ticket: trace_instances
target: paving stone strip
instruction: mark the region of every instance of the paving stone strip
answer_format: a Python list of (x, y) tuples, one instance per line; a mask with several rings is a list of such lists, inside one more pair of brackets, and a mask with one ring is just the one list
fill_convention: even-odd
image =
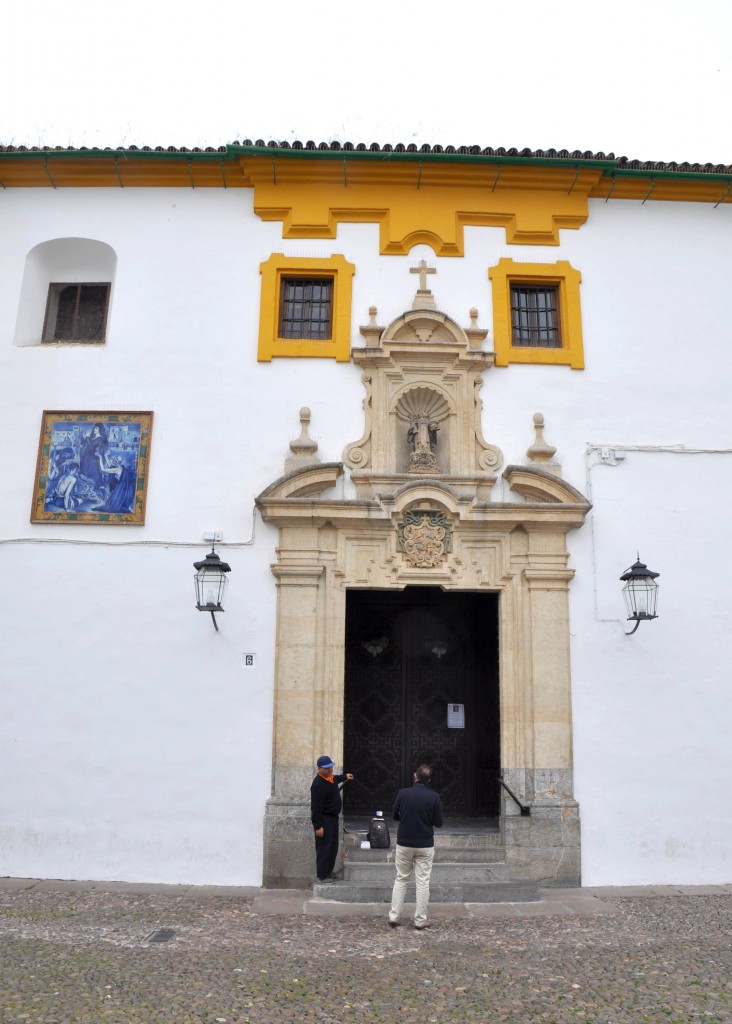
[(394, 1024), (495, 1024), (608, 1024), (732, 1022), (732, 886), (543, 891), (541, 902), (522, 909), (467, 906), (431, 908), (431, 929), (419, 933), (407, 925), (389, 930), (383, 906), (337, 908), (325, 901), (307, 900), (302, 893), (271, 894), (252, 890), (204, 890), (193, 887), (91, 886), (0, 880), (0, 1024), (287, 1024), (291, 1022)]

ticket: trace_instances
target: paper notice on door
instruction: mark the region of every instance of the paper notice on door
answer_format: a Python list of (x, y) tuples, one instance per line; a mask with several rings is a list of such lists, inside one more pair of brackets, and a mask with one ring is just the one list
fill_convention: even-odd
[(465, 712), (463, 704), (447, 704), (447, 727), (453, 729), (465, 729)]

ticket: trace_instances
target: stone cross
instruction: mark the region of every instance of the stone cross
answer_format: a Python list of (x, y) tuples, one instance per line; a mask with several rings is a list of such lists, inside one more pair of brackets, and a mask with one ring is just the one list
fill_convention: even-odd
[(426, 274), (436, 274), (436, 269), (428, 267), (424, 259), (422, 259), (417, 267), (410, 268), (410, 273), (419, 274), (420, 278), (419, 289), (423, 291), (427, 290), (426, 283)]

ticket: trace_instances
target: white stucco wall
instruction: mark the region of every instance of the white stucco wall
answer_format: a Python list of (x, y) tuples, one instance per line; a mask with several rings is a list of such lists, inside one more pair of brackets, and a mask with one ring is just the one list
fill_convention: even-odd
[[(596, 595), (591, 594), (591, 573), (577, 579), (572, 597), (573, 681), (577, 796), (582, 808), (583, 879), (586, 884), (661, 883), (723, 881), (730, 877), (730, 843), (732, 816), (725, 796), (726, 782), (732, 775), (727, 655), (732, 599), (724, 581), (729, 576), (729, 531), (722, 510), (727, 502), (732, 456), (631, 450), (617, 467), (596, 464), (591, 471), (594, 518), (573, 551), (578, 563), (588, 567), (594, 546)], [(661, 572), (658, 620), (642, 624), (633, 636), (622, 635), (632, 625), (611, 621), (617, 614), (617, 551), (627, 548), (629, 564), (635, 558), (634, 544), (651, 567)]]
[[(383, 326), (410, 306), (417, 280), (408, 270), (423, 256), (439, 271), (429, 280), (439, 307), (467, 327), (470, 307), (478, 306), (481, 326), (491, 327), (491, 294), (486, 270), (502, 256), (533, 262), (567, 259), (581, 270), (586, 369), (518, 365), (487, 372), (483, 389), (485, 438), (502, 448), (507, 463), (522, 462), (533, 437), (532, 414), (541, 410), (567, 480), (591, 497), (594, 507), (585, 528), (570, 536), (572, 651), (576, 793), (582, 814), (583, 880), (587, 884), (731, 881), (732, 831), (725, 790), (730, 774), (729, 676), (725, 659), (730, 549), (726, 519), (732, 488), (730, 449), (731, 334), (727, 295), (732, 262), (729, 206), (593, 201), (589, 221), (580, 231), (563, 231), (560, 247), (507, 246), (502, 229), (467, 228), (465, 259), (438, 259), (423, 245), (406, 257), (379, 257), (377, 225), (341, 225), (337, 241), (283, 241), (280, 225), (259, 222), (247, 190), (7, 189), (0, 199), (0, 425), (7, 444), (0, 534), (3, 646), (0, 661), (0, 874), (201, 883), (260, 884), (264, 804), (270, 790), (275, 589), (271, 570), (277, 533), (252, 516), (254, 496), (280, 474), (304, 404), (312, 409), (311, 431), (324, 461), (339, 460), (345, 444), (362, 436), (360, 369), (326, 360), (256, 361), (261, 263), (274, 251), (303, 256), (340, 252), (355, 265), (352, 342), (374, 303)], [(42, 410), (154, 410), (146, 525), (139, 527), (30, 525), (29, 512)], [(27, 346), (29, 315), (23, 290), (26, 256), (39, 244), (55, 238), (87, 238), (107, 243), (117, 260), (105, 346)], [(228, 604), (218, 632), (194, 609), (192, 562), (206, 553), (203, 531), (223, 530), (223, 555), (232, 567)], [(637, 551), (661, 576), (660, 617), (626, 638), (619, 577)], [(598, 464), (587, 445), (637, 447), (617, 466)], [(697, 455), (648, 450), (672, 444), (711, 451)], [(256, 654), (253, 668), (244, 667), (244, 652)], [(493, 498), (511, 500), (502, 482)]]

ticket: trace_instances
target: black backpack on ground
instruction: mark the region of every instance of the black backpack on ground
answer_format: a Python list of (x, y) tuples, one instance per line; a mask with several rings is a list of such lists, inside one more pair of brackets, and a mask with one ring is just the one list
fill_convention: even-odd
[(390, 846), (390, 836), (387, 823), (378, 811), (377, 815), (371, 819), (368, 835), (371, 849), (388, 849)]

